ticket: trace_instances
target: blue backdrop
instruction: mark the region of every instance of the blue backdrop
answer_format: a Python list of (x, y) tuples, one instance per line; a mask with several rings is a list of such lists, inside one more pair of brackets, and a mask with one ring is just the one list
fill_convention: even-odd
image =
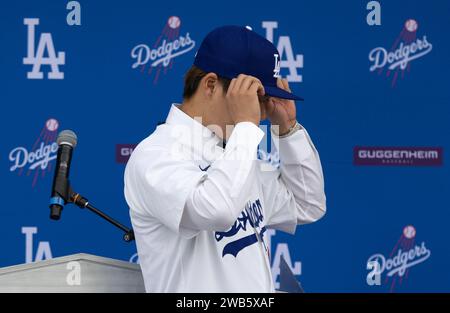
[[(181, 101), (184, 73), (190, 66), (203, 37), (215, 27), (227, 24), (246, 25), (275, 43), (282, 55), (281, 74), (289, 79), (294, 92), (304, 96), (305, 101), (298, 104), (298, 119), (309, 131), (321, 156), (325, 177), (328, 213), (316, 224), (299, 227), (295, 236), (270, 232), (274, 278), (278, 281), (279, 258), (284, 256), (307, 292), (369, 292), (450, 291), (449, 179), (448, 156), (450, 125), (450, 42), (450, 1), (377, 1), (381, 5), (367, 8), (368, 1), (315, 1), (311, 0), (276, 2), (251, 1), (195, 2), (174, 0), (163, 4), (149, 1), (39, 1), (3, 1), (0, 5), (0, 64), (1, 156), (0, 267), (82, 252), (137, 262), (135, 245), (123, 242), (121, 233), (92, 214), (67, 205), (59, 222), (49, 220), (48, 204), (55, 160), (55, 137), (63, 129), (73, 129), (79, 137), (72, 164), (71, 180), (76, 190), (85, 195), (96, 205), (130, 226), (128, 209), (123, 196), (123, 176), (128, 149), (150, 134), (158, 123), (164, 120), (171, 103)], [(368, 262), (377, 260), (381, 271), (368, 270)], [(381, 25), (367, 23), (379, 16)], [(153, 64), (165, 57), (166, 63)]]

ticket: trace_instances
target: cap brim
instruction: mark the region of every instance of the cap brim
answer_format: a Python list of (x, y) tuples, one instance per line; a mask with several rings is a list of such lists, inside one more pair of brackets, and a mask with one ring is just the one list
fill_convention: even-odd
[(264, 86), (266, 96), (267, 95), (273, 97), (284, 99), (295, 100), (299, 101), (303, 101), (304, 99), (301, 97), (295, 95), (280, 88), (272, 86)]

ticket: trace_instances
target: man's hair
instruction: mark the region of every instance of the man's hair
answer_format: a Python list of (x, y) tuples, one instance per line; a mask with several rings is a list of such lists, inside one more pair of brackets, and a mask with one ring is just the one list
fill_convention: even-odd
[[(200, 83), (201, 79), (209, 73), (203, 71), (194, 65), (186, 72), (184, 80), (184, 84), (183, 99), (189, 100), (195, 93)], [(224, 93), (226, 93), (230, 84), (231, 80), (226, 78), (224, 78), (218, 75), (218, 80), (222, 85)]]

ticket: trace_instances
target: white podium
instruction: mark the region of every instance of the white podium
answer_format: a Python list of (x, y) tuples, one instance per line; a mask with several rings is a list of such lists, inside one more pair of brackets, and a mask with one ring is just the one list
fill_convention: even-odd
[(33, 263), (13, 266), (0, 269), (0, 293), (11, 292), (41, 292), (46, 293), (50, 292), (61, 293), (80, 292), (95, 293), (112, 292), (116, 293), (139, 292), (145, 292), (144, 284), (140, 267), (139, 265), (113, 259), (81, 253)]

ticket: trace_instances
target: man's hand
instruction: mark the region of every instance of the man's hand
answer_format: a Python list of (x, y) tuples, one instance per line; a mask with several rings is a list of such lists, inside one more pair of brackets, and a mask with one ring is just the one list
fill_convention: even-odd
[[(279, 135), (283, 135), (288, 133), (289, 129), (295, 125), (296, 121), (296, 109), (295, 102), (292, 100), (276, 98), (271, 97), (266, 104), (266, 113), (272, 125), (279, 125)], [(289, 85), (287, 80), (278, 78), (277, 83), (278, 87), (289, 92), (291, 92)]]
[(260, 80), (252, 76), (241, 74), (238, 77), (231, 80), (226, 96), (226, 100), (231, 117), (235, 124), (242, 122), (248, 121), (253, 123), (257, 126), (259, 126), (261, 116), (260, 103), (259, 105), (258, 95), (264, 95), (265, 93), (264, 88)]

